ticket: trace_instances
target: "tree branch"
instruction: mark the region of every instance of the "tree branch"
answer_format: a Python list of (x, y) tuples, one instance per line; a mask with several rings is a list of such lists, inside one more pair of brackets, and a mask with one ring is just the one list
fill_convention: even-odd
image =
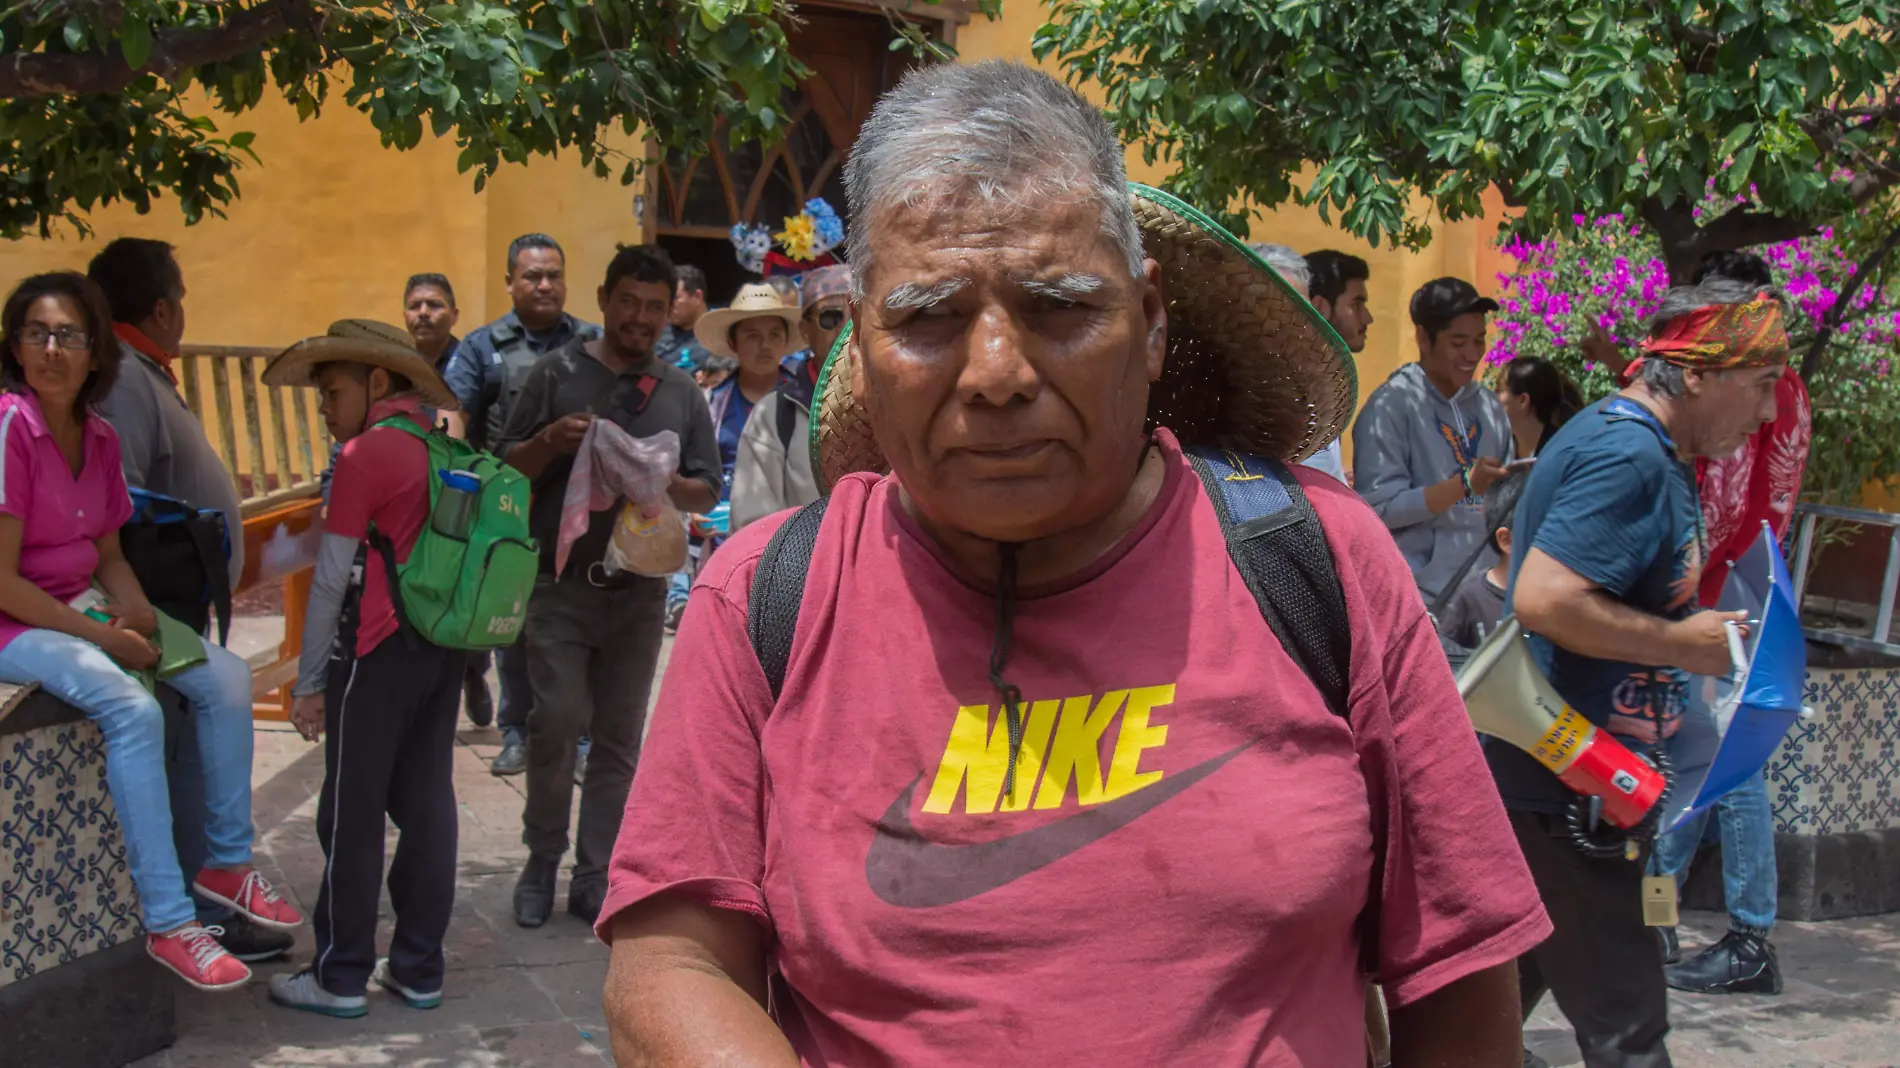
[[(1844, 319), (1853, 300), (1870, 275), (1880, 270), (1883, 283), (1886, 260), (1900, 240), (1900, 227), (1890, 232), (1870, 258), (1859, 264), (1854, 277), (1838, 296), (1801, 361), (1799, 372), (1802, 379), (1811, 381), (1820, 364), (1820, 359)], [(1876, 293), (1883, 289), (1885, 285), (1877, 285)]]
[(267, 0), (258, 6), (236, 12), (222, 25), (203, 29), (171, 30), (156, 32), (149, 58), (138, 71), (130, 69), (117, 49), (78, 53), (17, 53), (0, 57), (0, 98), (14, 98), (119, 92), (147, 73), (169, 80), (190, 69), (257, 50), (268, 41), (296, 28), (314, 31), (322, 18), (306, 0)]

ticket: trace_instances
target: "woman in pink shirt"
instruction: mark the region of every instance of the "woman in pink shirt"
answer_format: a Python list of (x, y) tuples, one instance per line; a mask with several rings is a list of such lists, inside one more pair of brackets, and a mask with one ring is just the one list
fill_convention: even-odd
[[(198, 921), (175, 852), (164, 755), (164, 723), (157, 700), (130, 671), (156, 667), (158, 618), (121, 552), (118, 531), (132, 511), (115, 432), (90, 406), (109, 392), (121, 361), (103, 299), (90, 282), (74, 272), (29, 277), (10, 295), (0, 318), (0, 566), (0, 682), (36, 685), (81, 710), (100, 727), (106, 743), (106, 777), (124, 838), (151, 956), (199, 989), (227, 989), (244, 983), (251, 975)], [(207, 864), (190, 889), (270, 928), (293, 928), (303, 920), (252, 867), (250, 675), (245, 662), (223, 648), (205, 643), (206, 661), (165, 679), (194, 709), (205, 780)], [(104, 622), (74, 605), (96, 587), (105, 597)]]

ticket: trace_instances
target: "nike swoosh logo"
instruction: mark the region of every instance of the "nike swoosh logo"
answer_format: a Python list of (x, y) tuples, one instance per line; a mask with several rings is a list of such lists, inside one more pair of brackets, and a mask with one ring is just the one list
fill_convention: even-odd
[(952, 845), (929, 841), (914, 827), (909, 814), (915, 792), (924, 777), (920, 774), (899, 795), (876, 826), (864, 867), (870, 888), (883, 901), (901, 908), (932, 908), (968, 900), (1028, 875), (1114, 832), (1198, 783), (1248, 748), (1251, 742), (1137, 791), (1048, 824), (989, 842)]

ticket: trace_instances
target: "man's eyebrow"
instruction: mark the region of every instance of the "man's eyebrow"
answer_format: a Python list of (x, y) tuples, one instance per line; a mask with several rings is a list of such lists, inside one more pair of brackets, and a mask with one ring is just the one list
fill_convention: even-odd
[(908, 282), (897, 285), (887, 294), (882, 303), (885, 309), (891, 311), (921, 310), (940, 304), (970, 285), (970, 279), (958, 277), (944, 280), (928, 286)]
[(1106, 280), (1099, 276), (1085, 273), (1068, 273), (1052, 278), (1017, 277), (1011, 280), (1020, 288), (1037, 297), (1066, 301), (1095, 293), (1107, 285)]

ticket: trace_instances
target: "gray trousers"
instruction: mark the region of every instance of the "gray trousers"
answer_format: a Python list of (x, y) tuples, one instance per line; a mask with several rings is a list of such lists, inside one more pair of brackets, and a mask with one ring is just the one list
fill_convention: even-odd
[(1509, 819), (1554, 928), (1551, 937), (1518, 959), (1523, 1016), (1528, 1018), (1545, 992), (1551, 992), (1576, 1033), (1585, 1068), (1671, 1068), (1665, 1042), (1668, 1029), (1668, 998), (1658, 937), (1642, 920), (1641, 881), (1646, 871), (1646, 855), (1635, 860), (1591, 858), (1576, 850), (1561, 833), (1562, 817), (1512, 810)]
[(525, 640), (534, 711), (528, 722), (528, 760), (523, 840), (534, 857), (559, 860), (567, 850), (577, 740), (585, 733), (592, 739), (575, 836), (574, 882), (605, 879), (640, 750), (644, 718), (663, 636), (667, 580), (638, 578), (608, 589), (590, 584), (577, 566), (560, 582), (539, 578), (528, 608)]

